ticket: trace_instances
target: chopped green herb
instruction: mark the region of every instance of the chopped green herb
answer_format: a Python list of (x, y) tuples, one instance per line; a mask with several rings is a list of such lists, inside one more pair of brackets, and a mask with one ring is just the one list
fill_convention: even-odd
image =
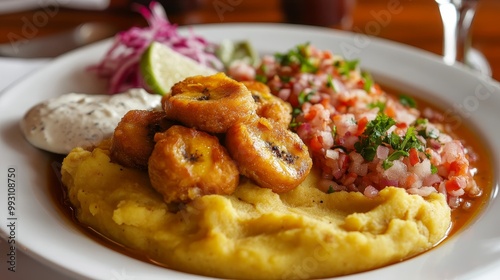
[(337, 132), (337, 127), (336, 125), (332, 125), (332, 129), (331, 133), (334, 140), (335, 139)]
[(402, 150), (399, 150), (395, 151), (391, 154), (388, 156), (386, 160), (391, 161), (398, 160), (399, 158), (408, 156), (410, 154), (407, 152)]
[(330, 73), (327, 77), (326, 87), (329, 88), (333, 89), (334, 92), (337, 92), (337, 89), (336, 91), (335, 86), (333, 82), (333, 78), (331, 74)]
[(437, 167), (431, 164), (431, 172), (432, 174), (436, 174), (438, 171)]
[(362, 135), (359, 136), (360, 141), (356, 142), (354, 146), (357, 152), (361, 154), (365, 160), (369, 161), (373, 160), (376, 153), (377, 147), (383, 143), (386, 137), (387, 130), (395, 124), (395, 120), (391, 118), (384, 114), (378, 114), (376, 118), (368, 123)]
[(401, 138), (394, 133), (392, 133), (391, 137), (391, 141), (390, 143), (393, 149), (396, 150), (402, 150), (408, 152), (411, 148), (415, 148), (419, 151), (423, 151), (424, 147), (422, 143), (417, 137), (415, 133), (415, 127), (411, 126), (407, 129), (405, 136)]
[(364, 86), (363, 88), (366, 92), (370, 93), (372, 87), (374, 83), (373, 79), (370, 73), (366, 72), (362, 72), (361, 75), (364, 82)]
[(264, 83), (267, 83), (268, 80), (266, 76), (265, 75), (257, 74), (255, 78), (256, 81)]
[(439, 131), (437, 129), (433, 129), (429, 131), (426, 136), (429, 138), (436, 139), (439, 137)]
[(330, 185), (327, 191), (327, 194), (330, 194), (335, 192), (335, 190), (334, 190), (332, 185)]
[(384, 111), (385, 109), (386, 103), (385, 103), (381, 101), (376, 101), (368, 104), (368, 108), (372, 109), (375, 108), (379, 108), (379, 113)]
[(384, 169), (385, 170), (386, 170), (393, 166), (393, 162), (392, 161), (388, 161), (387, 159), (383, 161), (382, 166)]
[(300, 126), (300, 123), (295, 121), (294, 119), (289, 125), (289, 127), (291, 130), (295, 130), (296, 128)]
[(428, 124), (428, 119), (424, 118), (418, 118), (415, 122), (415, 126), (424, 125)]
[(298, 96), (298, 101), (300, 106), (301, 104), (301, 107), (304, 103), (309, 102), (312, 96), (312, 95), (316, 92), (312, 91), (308, 93), (303, 92), (305, 91), (301, 91)]
[(348, 76), (350, 72), (356, 70), (358, 66), (359, 62), (359, 60), (345, 60), (338, 63), (338, 70), (340, 74), (344, 76)]
[(309, 43), (304, 44), (298, 44), (295, 48), (290, 50), (286, 53), (279, 53), (275, 54), (276, 60), (283, 66), (295, 65), (299, 65), (301, 72), (306, 73), (314, 73), (318, 71), (318, 67), (317, 67), (315, 62), (310, 58)]
[(411, 108), (416, 108), (417, 106), (417, 105), (416, 101), (411, 97), (403, 94), (399, 96), (399, 101), (403, 106)]
[(295, 107), (297, 108), (293, 108), (292, 112), (292, 116), (295, 116), (293, 117), (297, 116), (302, 113), (302, 109), (299, 107)]
[(396, 121), (384, 114), (378, 114), (376, 118), (368, 123), (365, 130), (362, 135), (359, 136), (359, 141), (354, 144), (354, 147), (357, 152), (361, 154), (366, 161), (372, 161), (376, 154), (377, 149), (379, 145), (386, 145), (392, 147), (393, 151), (383, 162), (383, 168), (386, 169), (390, 168), (393, 164), (392, 162), (400, 158), (409, 156), (409, 151), (412, 147), (420, 151), (424, 151), (424, 145), (417, 137), (414, 126), (410, 126), (407, 130), (404, 137), (401, 137), (393, 132), (387, 135), (387, 131), (394, 125), (396, 124)]
[(409, 151), (412, 147), (420, 151), (424, 151), (424, 146), (422, 142), (418, 139), (415, 133), (415, 127), (411, 126), (407, 129), (405, 136), (403, 138), (399, 137), (395, 132), (391, 133), (390, 137), (387, 137), (388, 142), (394, 150), (388, 157), (384, 162), (385, 164), (383, 165), (384, 169), (391, 168), (389, 167), (393, 165), (389, 163), (400, 158), (401, 157), (405, 157), (409, 155)]

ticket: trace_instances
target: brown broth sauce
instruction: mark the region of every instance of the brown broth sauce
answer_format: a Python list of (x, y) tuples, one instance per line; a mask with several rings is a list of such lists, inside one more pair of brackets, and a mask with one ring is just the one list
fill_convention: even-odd
[(103, 235), (91, 227), (79, 222), (76, 216), (75, 210), (68, 198), (67, 191), (60, 178), (60, 169), (64, 157), (57, 155), (50, 155), (48, 167), (48, 191), (57, 209), (60, 213), (60, 216), (67, 222), (73, 225), (85, 235), (101, 245), (120, 253), (136, 259), (142, 261), (165, 267), (168, 265), (156, 262), (150, 258), (144, 253), (134, 249), (125, 246)]
[[(478, 160), (471, 164), (471, 167), (477, 168), (476, 181), (483, 191), (481, 196), (476, 198), (466, 198), (470, 207), (461, 207), (452, 211), (452, 223), (446, 237), (440, 243), (444, 242), (451, 236), (458, 233), (470, 225), (488, 202), (492, 194), (493, 178), (492, 159), (488, 150), (487, 146), (483, 144), (477, 136), (477, 132), (468, 124), (463, 124), (451, 131), (445, 131), (456, 139), (462, 139), (466, 148), (478, 155)], [(51, 155), (48, 171), (48, 191), (63, 219), (72, 224), (84, 234), (95, 241), (104, 246), (133, 258), (165, 267), (167, 267), (167, 264), (158, 263), (151, 259), (145, 254), (129, 248), (115, 242), (99, 233), (95, 230), (79, 222), (67, 197), (65, 187), (61, 184), (59, 173), (63, 157)], [(421, 111), (426, 106), (443, 113), (437, 106), (411, 95), (417, 101), (418, 107)], [(393, 95), (399, 95), (401, 91), (383, 85), (384, 90)]]

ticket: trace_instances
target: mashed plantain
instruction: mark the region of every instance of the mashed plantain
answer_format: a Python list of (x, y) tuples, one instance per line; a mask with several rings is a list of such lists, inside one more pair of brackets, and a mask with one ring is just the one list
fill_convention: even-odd
[(191, 273), (217, 277), (245, 279), (302, 279), (343, 275), (373, 269), (399, 261), (429, 249), (444, 237), (450, 224), (450, 210), (441, 194), (432, 194), (426, 198), (416, 195), (410, 195), (400, 188), (384, 188), (376, 198), (369, 199), (360, 193), (336, 192), (328, 195), (313, 187), (319, 179), (318, 172), (313, 171), (299, 187), (287, 193), (278, 195), (270, 190), (258, 187), (244, 179), (232, 196), (208, 195), (194, 200), (175, 213), (170, 211), (160, 195), (151, 188), (147, 172), (126, 168), (110, 162), (108, 146), (104, 145), (90, 152), (77, 147), (65, 158), (62, 168), (62, 181), (67, 186), (70, 201), (75, 207), (78, 220), (119, 243), (142, 252), (152, 259), (174, 269)]

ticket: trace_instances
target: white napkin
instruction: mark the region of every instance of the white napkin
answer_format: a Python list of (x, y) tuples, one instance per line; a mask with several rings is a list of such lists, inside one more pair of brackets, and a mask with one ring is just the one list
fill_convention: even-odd
[(45, 8), (52, 7), (51, 10), (54, 10), (54, 7), (60, 7), (80, 9), (103, 10), (109, 6), (110, 0), (0, 0), (0, 14), (4, 13), (9, 13), (41, 8)]

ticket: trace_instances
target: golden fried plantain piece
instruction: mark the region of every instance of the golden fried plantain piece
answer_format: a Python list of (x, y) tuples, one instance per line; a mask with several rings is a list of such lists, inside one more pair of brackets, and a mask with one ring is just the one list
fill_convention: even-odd
[(165, 202), (188, 202), (202, 195), (215, 194), (232, 194), (239, 183), (239, 173), (236, 164), (216, 137), (202, 131), (178, 125), (174, 125), (165, 132), (156, 134), (155, 138), (156, 144), (149, 160), (148, 170), (151, 183), (156, 190), (163, 195)]
[(292, 119), (292, 107), (289, 103), (274, 95), (270, 91), (269, 87), (263, 83), (256, 81), (243, 81), (243, 83), (251, 93), (253, 98), (256, 102), (257, 106), (256, 112), (258, 116), (267, 118), (272, 120), (282, 125), (287, 129)]
[(249, 90), (242, 84), (228, 77), (223, 73), (219, 73), (211, 76), (194, 76), (177, 83), (172, 87), (171, 92), (162, 99), (162, 105), (168, 117), (179, 121), (185, 125), (211, 133), (222, 133), (226, 132), (228, 128), (236, 122), (255, 114), (256, 105)]
[(269, 188), (278, 193), (286, 192), (298, 186), (307, 176), (312, 166), (312, 162), (307, 147), (296, 134), (268, 119), (255, 117), (253, 119), (237, 123), (229, 129), (226, 135), (226, 146), (231, 156), (237, 163), (241, 174), (253, 179), (256, 183), (262, 187)]
[(166, 119), (166, 114), (162, 111), (132, 110), (125, 114), (115, 129), (112, 137), (110, 157), (112, 161), (117, 163), (123, 166), (141, 169), (147, 169), (148, 160), (150, 155), (153, 150), (155, 144), (154, 139), (154, 135), (158, 132), (167, 130), (174, 123)]

